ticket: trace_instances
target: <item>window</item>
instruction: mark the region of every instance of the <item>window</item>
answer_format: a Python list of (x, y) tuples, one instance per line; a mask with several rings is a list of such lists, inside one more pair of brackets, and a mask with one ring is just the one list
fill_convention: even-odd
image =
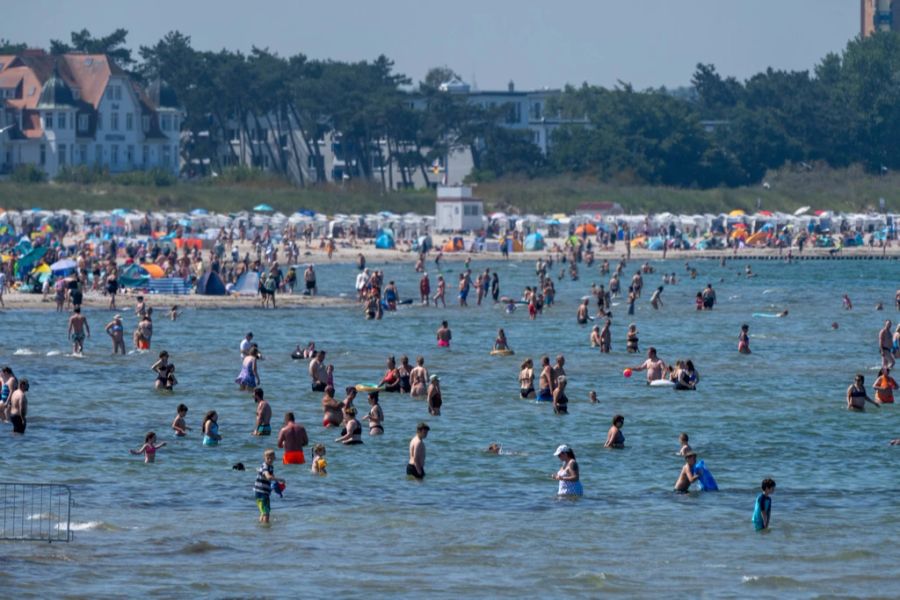
[(46, 162), (46, 148), (44, 144), (40, 144), (40, 164), (41, 166), (45, 166)]
[(85, 114), (80, 114), (82, 115), (78, 115), (78, 131), (87, 131), (89, 127), (89, 115)]
[(101, 164), (103, 160), (103, 149), (102, 145), (97, 144), (95, 148), (95, 161), (94, 159), (95, 164)]
[(162, 115), (160, 119), (161, 121), (161, 129), (164, 131), (169, 131), (170, 127), (170, 116), (168, 115)]
[(179, 121), (177, 117), (173, 115), (172, 120), (172, 127), (173, 131), (179, 131)]
[(46, 130), (53, 129), (54, 126), (53, 121), (53, 112), (49, 112), (44, 114), (44, 129)]
[(126, 113), (125, 123), (125, 127), (127, 131), (132, 131), (133, 129), (133, 114), (131, 113)]
[(143, 144), (142, 149), (142, 164), (145, 168), (149, 166), (150, 156), (149, 146)]
[(87, 155), (88, 151), (86, 143), (79, 146), (79, 164), (87, 164), (88, 160)]
[(170, 167), (170, 147), (165, 144), (162, 148), (162, 165), (166, 167)]
[(130, 167), (134, 165), (134, 147), (132, 144), (127, 146), (126, 155), (127, 163)]
[(57, 121), (57, 125), (59, 129), (66, 129), (66, 114), (65, 112), (61, 112), (58, 116)]
[(64, 167), (66, 164), (66, 154), (67, 148), (65, 144), (57, 144), (58, 156), (58, 163), (60, 167)]
[(542, 117), (542, 102), (534, 102), (532, 105), (532, 118), (535, 120), (540, 120)]
[(119, 114), (116, 112), (112, 112), (110, 116), (110, 129), (113, 131), (118, 131), (119, 127)]
[(102, 113), (97, 112), (97, 129), (98, 131), (103, 129), (103, 117)]
[(150, 126), (150, 117), (147, 115), (143, 115), (142, 118), (142, 129), (144, 133), (145, 133), (149, 132)]
[(119, 149), (117, 144), (111, 145), (110, 164), (113, 165), (118, 165), (119, 159), (118, 153), (118, 149)]

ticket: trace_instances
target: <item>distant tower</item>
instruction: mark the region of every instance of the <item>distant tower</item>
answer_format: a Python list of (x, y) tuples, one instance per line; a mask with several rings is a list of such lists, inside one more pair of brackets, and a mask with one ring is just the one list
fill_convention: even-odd
[(877, 32), (881, 32), (896, 31), (900, 30), (900, 0), (861, 0), (861, 20), (860, 33), (861, 37), (866, 37)]

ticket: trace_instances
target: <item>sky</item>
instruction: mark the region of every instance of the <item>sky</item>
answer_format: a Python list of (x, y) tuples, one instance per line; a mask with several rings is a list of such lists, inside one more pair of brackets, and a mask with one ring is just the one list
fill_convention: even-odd
[(520, 90), (586, 83), (610, 87), (623, 80), (638, 88), (687, 86), (698, 62), (714, 64), (720, 73), (744, 79), (769, 67), (790, 70), (812, 69), (828, 52), (840, 52), (859, 31), (859, 0), (443, 0), (344, 0), (340, 1), (282, 0), (151, 0), (29, 0), (9, 3), (0, 22), (0, 37), (38, 47), (48, 47), (50, 38), (68, 41), (72, 31), (86, 28), (97, 37), (121, 27), (129, 30), (129, 46), (151, 45), (173, 29), (190, 36), (195, 50), (217, 50), (223, 48), (246, 51), (255, 45), (286, 55), (301, 53), (313, 59), (370, 60), (382, 54), (394, 60), (396, 70), (419, 82), (431, 67), (448, 66), (480, 90), (505, 89), (511, 79)]

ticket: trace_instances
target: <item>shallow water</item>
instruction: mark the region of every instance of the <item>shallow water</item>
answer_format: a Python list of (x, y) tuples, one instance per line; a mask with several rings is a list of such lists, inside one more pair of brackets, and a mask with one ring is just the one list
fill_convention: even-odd
[[(283, 596), (300, 589), (305, 596), (477, 597), (686, 595), (795, 597), (898, 595), (897, 452), (886, 441), (900, 435), (894, 406), (851, 415), (844, 408), (844, 392), (855, 372), (865, 372), (870, 387), (879, 364), (875, 334), (891, 310), (900, 272), (895, 262), (753, 263), (756, 279), (738, 276), (745, 263), (698, 261), (699, 280), (685, 279), (682, 261), (653, 264), (679, 275), (679, 284), (665, 287), (663, 309), (654, 312), (647, 301), (661, 274), (645, 276), (645, 293), (631, 319), (622, 304), (614, 309), (613, 354), (604, 356), (588, 346), (589, 328), (575, 324), (577, 300), (605, 278), (583, 267), (581, 282), (558, 281), (557, 304), (531, 323), (524, 308), (511, 315), (491, 303), (469, 309), (406, 307), (378, 322), (363, 321), (360, 308), (278, 310), (188, 310), (177, 323), (157, 320), (152, 353), (112, 357), (103, 329), (110, 312), (87, 310), (94, 332), (82, 359), (67, 355), (64, 314), (15, 311), (0, 312), (2, 361), (31, 381), (29, 430), (23, 438), (0, 432), (2, 480), (68, 483), (74, 490), (72, 544), (5, 543), (0, 563), (0, 580), (11, 595)], [(429, 419), (424, 402), (383, 393), (386, 434), (355, 447), (339, 447), (321, 424), (320, 395), (309, 390), (305, 361), (290, 360), (291, 349), (311, 339), (327, 350), (339, 387), (380, 378), (387, 354), (425, 355), (427, 367), (443, 379), (444, 415)], [(231, 383), (239, 370), (238, 343), (250, 329), (265, 353), (259, 371), (278, 424), (287, 409), (307, 426), (311, 441), (328, 445), (329, 476), (313, 477), (307, 467), (275, 465), (288, 484), (284, 499), (273, 498), (273, 525), (259, 526), (251, 488), (262, 451), (275, 441), (251, 437), (254, 404)], [(632, 320), (639, 326), (641, 350), (654, 345), (664, 360), (692, 357), (702, 377), (699, 392), (647, 388), (640, 373), (626, 380), (621, 369), (641, 361), (624, 353), (625, 328)], [(516, 376), (521, 359), (566, 354), (571, 414), (554, 417), (549, 406), (519, 399)], [(683, 461), (675, 455), (680, 431), (686, 431), (722, 488), (719, 493), (676, 495), (670, 491)], [(578, 501), (557, 501), (553, 449), (562, 442), (576, 449), (586, 494)], [(426, 482), (408, 481), (404, 475), (408, 440), (422, 419), (430, 421)], [(755, 533), (749, 520), (760, 480), (771, 475), (778, 483), (770, 532)], [(503, 293), (516, 294), (534, 279), (532, 263), (473, 262), (473, 269), (498, 268)], [(152, 359), (162, 347), (171, 353), (180, 383), (174, 396), (153, 391)], [(324, 294), (352, 293), (354, 267), (322, 265), (319, 280)], [(204, 412), (217, 409), (223, 441), (219, 448), (202, 448), (197, 431)], [(151, 466), (128, 454), (151, 428), (167, 443)], [(611, 416), (625, 414), (626, 450), (602, 449)], [(385, 265), (386, 276), (397, 280), (403, 298), (418, 288), (410, 265)], [(176, 440), (168, 429), (179, 401), (188, 404), (192, 436)], [(716, 311), (696, 313), (692, 298), (710, 280), (720, 297)], [(512, 357), (487, 356), (500, 325), (518, 353)], [(434, 331), (446, 317), (455, 337), (450, 351), (435, 348)], [(753, 355), (736, 353), (738, 327), (749, 322)], [(461, 264), (446, 264), (450, 301)], [(515, 455), (494, 456), (481, 451), (493, 440)], [(854, 311), (842, 311), (840, 297), (846, 290), (854, 300)], [(785, 319), (752, 318), (786, 308), (791, 312)], [(591, 388), (598, 392), (599, 405), (586, 402)], [(249, 467), (243, 474), (230, 469), (238, 460)]]

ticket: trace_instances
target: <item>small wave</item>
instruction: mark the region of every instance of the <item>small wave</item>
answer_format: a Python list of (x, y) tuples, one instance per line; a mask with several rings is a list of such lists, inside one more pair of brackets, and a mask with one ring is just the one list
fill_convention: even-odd
[(36, 352), (30, 349), (26, 348), (19, 348), (21, 349), (16, 349), (13, 354), (13, 355), (22, 356), (28, 356), (37, 354)]
[(771, 289), (767, 289), (762, 292), (763, 295), (766, 295), (774, 292), (776, 290)]
[(742, 577), (742, 583), (756, 587), (757, 586), (775, 588), (794, 588), (801, 587), (803, 584), (799, 581), (790, 577), (784, 576), (750, 576), (746, 575)]
[(204, 541), (191, 543), (186, 545), (177, 552), (177, 554), (188, 554), (192, 555), (197, 554), (206, 554), (204, 553), (231, 549), (226, 546), (220, 546)]
[(101, 521), (90, 521), (86, 522), (72, 522), (69, 527), (73, 531), (89, 531), (93, 530), (110, 531), (118, 531), (121, 529), (109, 523)]
[(46, 354), (46, 356), (50, 357), (54, 356), (58, 356), (62, 354), (62, 352), (57, 350), (51, 350), (53, 351), (48, 351)]

